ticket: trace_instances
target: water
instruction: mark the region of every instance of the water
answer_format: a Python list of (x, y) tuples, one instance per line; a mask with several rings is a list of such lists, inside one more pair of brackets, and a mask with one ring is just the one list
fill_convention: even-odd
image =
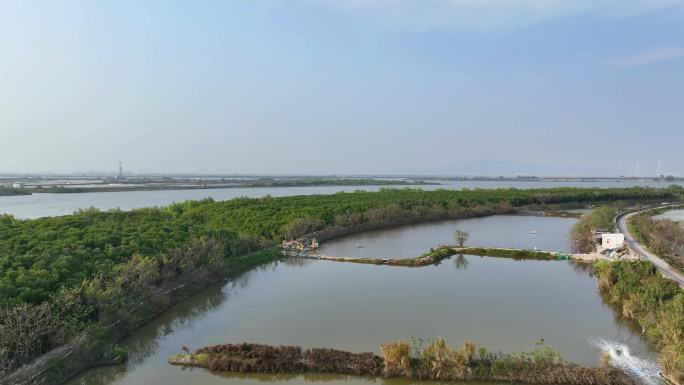
[[(167, 364), (166, 359), (186, 346), (193, 350), (204, 345), (249, 341), (276, 345), (284, 344), (338, 348), (358, 352), (378, 352), (381, 343), (397, 339), (445, 337), (454, 347), (469, 339), (495, 350), (514, 352), (529, 349), (541, 338), (561, 352), (567, 360), (595, 366), (608, 346), (596, 344), (598, 340), (623, 344), (635, 359), (624, 363), (630, 367), (643, 367), (644, 371), (656, 370), (655, 357), (632, 324), (626, 323), (602, 301), (589, 267), (564, 261), (515, 261), (510, 259), (469, 256), (454, 256), (438, 265), (419, 268), (409, 268), (293, 259), (269, 264), (254, 270), (223, 286), (212, 287), (179, 304), (157, 319), (141, 328), (122, 343), (130, 348), (130, 361), (121, 365), (91, 369), (68, 384), (109, 385), (177, 385), (262, 384), (266, 382), (289, 384), (309, 384), (322, 381), (332, 384), (361, 385), (381, 383), (403, 385), (416, 382), (400, 379), (387, 380), (340, 376), (213, 373), (203, 369), (185, 369)], [(408, 255), (425, 251), (424, 243), (449, 241), (450, 233), (456, 226), (471, 231), (471, 242), (488, 246), (525, 244), (529, 239), (523, 240), (530, 226), (540, 230), (538, 241), (548, 248), (566, 250), (569, 246), (565, 235), (575, 220), (560, 218), (494, 216), (488, 218), (441, 222), (373, 232), (362, 236), (369, 244), (361, 251), (367, 255)], [(323, 245), (348, 255), (358, 251), (350, 239), (339, 239)]]
[(679, 209), (681, 210), (673, 210), (667, 211), (654, 217), (656, 219), (669, 219), (675, 221), (684, 223), (684, 209)]
[(11, 214), (18, 218), (33, 218), (71, 214), (79, 209), (94, 207), (102, 210), (118, 208), (125, 210), (154, 206), (165, 206), (175, 202), (212, 198), (216, 200), (226, 200), (241, 197), (283, 196), (321, 194), (331, 194), (341, 191), (351, 192), (360, 189), (375, 191), (381, 187), (324, 186), (314, 187), (249, 188), (237, 188), (194, 190), (123, 191), (111, 192), (77, 193), (46, 193), (18, 196), (0, 196), (0, 213)]
[(608, 340), (602, 338), (598, 338), (593, 341), (594, 346), (608, 353), (610, 357), (610, 361), (613, 366), (621, 369), (637, 378), (646, 384), (659, 384), (663, 382), (659, 374), (660, 368), (655, 360), (633, 355), (630, 346), (624, 343)]
[[(225, 200), (243, 196), (250, 197), (303, 195), (318, 194), (329, 194), (342, 191), (350, 192), (360, 189), (376, 191), (382, 186), (316, 186), (310, 187), (246, 188), (212, 189), (204, 190), (175, 190), (108, 192), (61, 194), (35, 194), (27, 196), (0, 196), (0, 213), (13, 215), (18, 218), (32, 218), (70, 214), (79, 209), (93, 207), (101, 209), (119, 208), (124, 210), (152, 206), (164, 206), (174, 202), (211, 197), (216, 200)], [(490, 189), (499, 188), (522, 188), (583, 187), (597, 187), (601, 188), (616, 187), (647, 186), (664, 188), (674, 183), (670, 182), (638, 181), (615, 181), (567, 182), (547, 181), (537, 182), (515, 181), (443, 181), (441, 185), (411, 186), (397, 186), (401, 187), (412, 187), (430, 190), (441, 188), (449, 189), (480, 188)]]
[(580, 214), (584, 214), (588, 213), (593, 209), (580, 208), (582, 209), (572, 209), (562, 210), (569, 213)]
[[(329, 241), (322, 244), (319, 251), (323, 255), (350, 257), (383, 258), (404, 258), (418, 256), (441, 244), (455, 244), (453, 234), (458, 229), (467, 231), (470, 235), (467, 245), (493, 247), (506, 247), (552, 251), (570, 252), (571, 246), (568, 239), (569, 229), (577, 220), (570, 218), (566, 218), (505, 215), (497, 215), (488, 217), (436, 222), (405, 226), (353, 235)], [(357, 247), (357, 244), (364, 244), (362, 248)], [(534, 230), (538, 234), (529, 234)]]

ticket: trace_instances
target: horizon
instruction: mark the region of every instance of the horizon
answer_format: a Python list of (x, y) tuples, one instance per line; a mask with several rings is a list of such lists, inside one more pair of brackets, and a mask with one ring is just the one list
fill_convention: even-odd
[[(142, 173), (124, 172), (122, 177), (127, 178), (158, 177), (209, 177), (240, 178), (347, 178), (358, 178), (362, 179), (375, 178), (399, 178), (410, 179), (440, 178), (444, 179), (455, 178), (478, 178), (495, 179), (499, 178), (516, 179), (534, 178), (543, 179), (578, 179), (582, 178), (589, 179), (614, 179), (647, 180), (669, 178), (682, 179), (682, 176), (670, 174), (652, 175), (599, 175), (547, 174), (458, 174), (411, 174), (407, 173), (387, 174), (326, 174), (286, 173), (279, 174), (259, 173), (196, 173), (152, 172)], [(119, 174), (115, 171), (89, 171), (85, 172), (66, 172), (62, 173), (56, 172), (16, 173), (0, 173), (0, 178), (24, 177), (29, 178), (55, 178), (59, 177), (72, 178), (102, 178), (115, 177)]]

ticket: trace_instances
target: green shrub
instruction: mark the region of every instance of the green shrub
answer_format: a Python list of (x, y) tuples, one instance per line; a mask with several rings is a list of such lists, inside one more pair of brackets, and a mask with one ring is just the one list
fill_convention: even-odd
[(650, 262), (618, 261), (612, 262), (602, 261), (595, 263), (595, 268), (601, 290), (607, 294), (608, 301), (620, 307), (623, 315), (636, 321), (641, 325), (647, 338), (662, 350), (661, 359), (664, 373), (673, 381), (684, 382), (684, 293), (676, 283), (662, 277)]

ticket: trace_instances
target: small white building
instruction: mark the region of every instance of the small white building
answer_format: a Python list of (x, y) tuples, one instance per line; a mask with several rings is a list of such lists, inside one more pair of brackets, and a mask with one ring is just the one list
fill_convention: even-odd
[(596, 238), (600, 252), (605, 250), (621, 248), (624, 244), (625, 240), (624, 234), (620, 233), (600, 232), (596, 234)]
[(20, 182), (13, 182), (11, 186), (13, 187), (11, 188), (14, 188), (19, 189), (24, 187), (24, 184)]

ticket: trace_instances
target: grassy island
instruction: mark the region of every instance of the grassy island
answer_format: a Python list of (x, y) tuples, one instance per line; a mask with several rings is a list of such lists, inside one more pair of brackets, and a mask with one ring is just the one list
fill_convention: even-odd
[(506, 258), (511, 258), (517, 260), (559, 260), (568, 259), (568, 255), (562, 253), (532, 250), (504, 248), (468, 247), (446, 246), (441, 246), (435, 249), (432, 249), (428, 252), (416, 257), (410, 258), (389, 259), (373, 258), (363, 258), (320, 256), (312, 256), (308, 258), (320, 259), (338, 262), (343, 262), (382, 265), (412, 267), (418, 267), (436, 264), (454, 255), (461, 254)]
[(381, 346), (382, 357), (371, 353), (352, 353), (333, 349), (317, 348), (305, 349), (295, 346), (273, 346), (247, 343), (210, 346), (170, 357), (169, 362), (175, 365), (203, 367), (213, 371), (276, 373), (325, 373), (407, 378), (446, 381), (489, 381), (536, 384), (599, 385), (634, 385), (633, 380), (618, 369), (613, 368), (607, 363), (599, 367), (584, 367), (565, 363), (559, 353), (540, 342), (531, 350), (516, 354), (494, 353), (467, 341), (459, 351), (448, 347), (444, 338), (438, 338), (413, 347), (406, 341), (394, 341)]

